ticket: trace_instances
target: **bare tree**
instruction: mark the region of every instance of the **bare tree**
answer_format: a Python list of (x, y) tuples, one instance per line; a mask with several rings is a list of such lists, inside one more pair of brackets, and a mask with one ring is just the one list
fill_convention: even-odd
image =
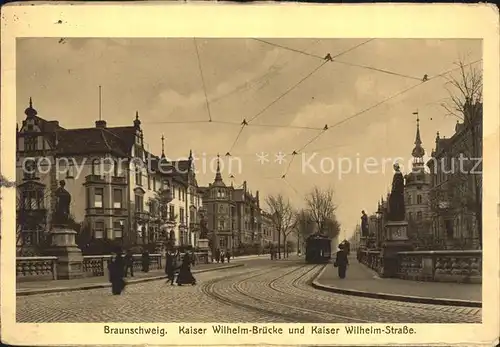
[(450, 202), (449, 209), (455, 209), (459, 210), (465, 208), (473, 214), (477, 227), (480, 247), (482, 247), (482, 203), (481, 199), (482, 179), (482, 125), (482, 103), (483, 83), (482, 70), (470, 64), (466, 64), (461, 61), (457, 63), (459, 72), (458, 77), (448, 77), (450, 101), (442, 105), (448, 113), (461, 121), (465, 138), (462, 142), (458, 152), (466, 162), (463, 168), (452, 170), (454, 174), (450, 175), (448, 184), (444, 186)]
[[(295, 228), (295, 217), (296, 213), (293, 208), (289, 200), (285, 198), (281, 193), (276, 195), (270, 195), (266, 197), (265, 201), (268, 206), (270, 213), (272, 217), (272, 223), (274, 228), (278, 234), (278, 258), (281, 259), (281, 243), (286, 247), (287, 239), (289, 235)], [(285, 252), (286, 255), (286, 249)]]
[(310, 193), (306, 197), (306, 204), (313, 222), (316, 223), (317, 231), (322, 234), (327, 234), (331, 237), (335, 237), (340, 232), (340, 226), (335, 217), (335, 211), (337, 207), (334, 203), (334, 191), (330, 188), (323, 190), (318, 187), (314, 187)]
[(296, 220), (295, 229), (297, 237), (299, 247), (304, 243), (308, 236), (315, 232), (315, 224), (313, 220), (309, 211), (302, 208), (297, 214), (295, 218)]

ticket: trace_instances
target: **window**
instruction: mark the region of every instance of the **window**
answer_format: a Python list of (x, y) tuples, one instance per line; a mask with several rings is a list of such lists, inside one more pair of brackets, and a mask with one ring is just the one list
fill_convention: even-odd
[(170, 221), (174, 221), (175, 219), (175, 206), (173, 205), (169, 205), (169, 219)]
[(66, 173), (66, 178), (74, 178), (75, 176), (75, 167), (73, 165), (69, 165), (67, 168)]
[(22, 192), (22, 201), (23, 209), (28, 210), (44, 209), (44, 191), (41, 189), (37, 189), (35, 190), (26, 190)]
[(114, 238), (121, 238), (124, 236), (122, 235), (123, 229), (123, 221), (116, 221), (114, 222), (113, 223), (113, 230)]
[(190, 203), (193, 205), (195, 205), (195, 199), (194, 199), (195, 197), (193, 192), (191, 192), (190, 195)]
[(102, 239), (104, 235), (104, 222), (100, 221), (96, 222), (95, 221), (94, 236), (97, 239)]
[(407, 204), (410, 205), (411, 205), (411, 200), (412, 202), (411, 196), (412, 195), (408, 194), (407, 199)]
[(417, 213), (417, 220), (421, 220), (422, 218), (422, 213), (423, 212), (419, 211)]
[(91, 193), (90, 188), (87, 188), (86, 191), (87, 208), (91, 208), (92, 206)]
[(417, 204), (422, 204), (422, 196), (421, 195), (417, 195)]
[(102, 188), (95, 188), (94, 199), (94, 207), (97, 208), (103, 208), (103, 201), (104, 189)]
[(23, 173), (24, 179), (35, 179), (36, 177), (37, 168), (36, 161), (34, 158), (30, 158), (26, 160), (23, 166), (24, 174)]
[(220, 220), (219, 223), (219, 230), (223, 230), (225, 229), (225, 225), (224, 220)]
[(413, 216), (413, 214), (414, 213), (410, 212), (408, 214), (409, 219), (412, 220)]
[(194, 210), (190, 210), (190, 223), (196, 223), (196, 215)]
[(122, 194), (122, 190), (120, 189), (114, 189), (113, 194), (113, 208), (119, 209), (122, 208), (122, 200), (123, 202)]
[(135, 195), (135, 208), (136, 212), (143, 212), (143, 197), (139, 195)]
[(152, 179), (153, 187), (153, 191), (156, 191), (156, 179), (154, 176)]
[(136, 185), (141, 186), (142, 186), (142, 173), (140, 169), (141, 168), (136, 167), (135, 174), (135, 181)]
[(94, 159), (92, 163), (92, 175), (101, 176), (101, 164), (99, 159)]
[(33, 136), (28, 136), (24, 138), (24, 147), (25, 151), (32, 151), (37, 150), (37, 137)]
[(149, 174), (147, 174), (148, 189), (149, 190), (151, 190), (151, 178)]
[(149, 207), (150, 211), (150, 214), (154, 216), (158, 215), (157, 214), (157, 206), (156, 201), (152, 200), (151, 199)]
[(180, 223), (183, 224), (185, 219), (185, 217), (184, 219), (185, 215), (184, 208), (181, 207), (179, 210), (180, 219)]
[(225, 212), (224, 205), (220, 204), (219, 207), (219, 213), (224, 213)]
[(121, 173), (120, 170), (119, 166), (118, 161), (115, 161), (113, 165), (113, 173), (115, 177), (119, 177)]

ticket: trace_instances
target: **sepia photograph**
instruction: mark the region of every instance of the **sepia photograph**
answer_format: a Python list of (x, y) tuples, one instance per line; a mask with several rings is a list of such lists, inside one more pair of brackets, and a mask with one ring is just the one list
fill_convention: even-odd
[(7, 147), (2, 137), (2, 152), (15, 150), (15, 178), (2, 171), (2, 186), (13, 193), (15, 226), (15, 276), (15, 323), (101, 323), (99, 330), (105, 336), (155, 335), (161, 337), (250, 336), (305, 335), (330, 339), (351, 336), (425, 335), (416, 323), (480, 327), (483, 321), (484, 282), (483, 227), (492, 228), (483, 217), (483, 174), (485, 153), (483, 109), (484, 43), (483, 38), (452, 38), (312, 37), (308, 38), (273, 36), (212, 37), (200, 35), (177, 37), (82, 37), (47, 35), (46, 37), (15, 37), (15, 103), (15, 143)]
[(134, 39), (36, 38), (18, 39), (17, 96), (18, 122), (17, 153), (17, 320), (21, 322), (97, 322), (114, 321), (145, 322), (167, 321), (190, 322), (318, 322), (481, 323), (481, 217), (482, 93), (481, 40), (315, 39)]

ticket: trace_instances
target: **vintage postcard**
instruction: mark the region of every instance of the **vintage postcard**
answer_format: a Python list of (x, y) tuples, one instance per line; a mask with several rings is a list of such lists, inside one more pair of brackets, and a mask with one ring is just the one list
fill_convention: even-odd
[(30, 5), (23, 2), (2, 7), (1, 76), (1, 340), (12, 345), (334, 345), (374, 345), (437, 344), (496, 345), (499, 334), (499, 244), (498, 240), (499, 166), (499, 56), (498, 11), (493, 6), (439, 5), (364, 6), (265, 4), (254, 5), (155, 3)]

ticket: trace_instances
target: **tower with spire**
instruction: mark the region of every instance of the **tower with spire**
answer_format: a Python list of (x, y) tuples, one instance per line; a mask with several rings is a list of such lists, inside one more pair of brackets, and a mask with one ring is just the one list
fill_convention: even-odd
[(430, 217), (430, 213), (429, 194), (431, 186), (431, 178), (429, 173), (425, 169), (425, 163), (424, 159), (425, 153), (422, 143), (420, 128), (420, 121), (418, 112), (413, 113), (416, 117), (416, 132), (415, 136), (414, 147), (411, 153), (412, 157), (412, 170), (405, 176), (405, 196), (406, 218), (410, 223), (408, 231), (409, 237), (417, 239), (425, 233), (432, 229), (425, 226)]

